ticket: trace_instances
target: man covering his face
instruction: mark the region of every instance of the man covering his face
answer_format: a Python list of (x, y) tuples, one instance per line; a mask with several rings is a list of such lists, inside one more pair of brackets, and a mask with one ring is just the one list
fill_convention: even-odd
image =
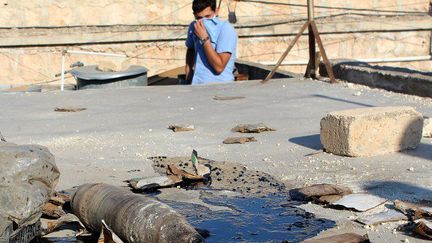
[(198, 84), (217, 83), (225, 83), (234, 81), (234, 67), (236, 56), (238, 36), (235, 30), (227, 21), (222, 21), (217, 17), (216, 0), (194, 0), (192, 8), (195, 19), (189, 26), (188, 35), (186, 43), (187, 48), (186, 61), (186, 79), (194, 85)]

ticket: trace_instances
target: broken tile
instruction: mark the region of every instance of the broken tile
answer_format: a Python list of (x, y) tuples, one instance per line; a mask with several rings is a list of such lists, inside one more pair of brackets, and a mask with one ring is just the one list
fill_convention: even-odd
[(422, 218), (432, 218), (432, 210), (431, 208), (421, 207), (417, 205), (397, 200), (394, 203), (395, 208), (406, 215), (407, 216), (412, 220), (414, 220)]
[(56, 112), (78, 112), (82, 111), (87, 110), (87, 108), (83, 108), (69, 107), (57, 107), (53, 110)]
[(316, 199), (317, 202), (323, 204), (330, 204), (335, 202), (339, 200), (344, 196), (342, 195), (325, 195), (327, 196), (318, 197), (320, 198)]
[(48, 227), (44, 233), (47, 234), (54, 232), (56, 230), (62, 226), (66, 224), (73, 223), (78, 223), (82, 229), (85, 229), (84, 225), (81, 222), (78, 217), (72, 214), (68, 214), (64, 215), (55, 221), (53, 222), (48, 222)]
[(304, 201), (315, 200), (319, 198), (324, 196), (335, 195), (344, 195), (351, 194), (352, 190), (346, 187), (342, 186), (327, 184), (318, 184), (316, 185), (309, 186), (307, 187), (290, 190), (289, 194), (290, 192), (291, 199), (299, 201)]
[(333, 206), (341, 206), (345, 208), (350, 209), (361, 212), (364, 212), (370, 210), (379, 206), (385, 203), (387, 200), (379, 197), (367, 194), (349, 194), (351, 195), (346, 195), (339, 200), (331, 204)]
[(44, 216), (57, 219), (66, 214), (62, 207), (62, 206), (54, 204), (54, 203), (49, 202), (45, 204), (42, 209), (42, 212)]
[(174, 186), (182, 181), (181, 179), (175, 176), (156, 176), (158, 177), (153, 177), (137, 179), (133, 179), (129, 180), (129, 183), (132, 188), (136, 190), (148, 190), (157, 189), (165, 187), (169, 187)]
[(256, 138), (254, 137), (229, 137), (222, 142), (225, 144), (243, 144), (251, 142), (257, 142)]
[(53, 196), (50, 198), (49, 202), (50, 202), (56, 205), (62, 206), (66, 203), (71, 201), (71, 197), (68, 195), (62, 193), (56, 192), (55, 192)]
[(365, 225), (369, 225), (373, 226), (378, 225), (382, 223), (395, 222), (399, 221), (408, 220), (407, 216), (395, 210), (388, 210), (390, 211), (383, 212), (376, 214), (372, 215), (368, 215), (358, 219), (356, 221)]
[(204, 165), (198, 163), (194, 165), (197, 175), (204, 177), (208, 177), (210, 174), (211, 173), (210, 168)]
[(415, 233), (427, 239), (432, 240), (432, 222), (422, 220), (418, 222), (417, 222), (413, 231)]
[(98, 240), (98, 243), (123, 243), (123, 241), (109, 228), (104, 220), (102, 220), (102, 230), (100, 236)]
[(178, 176), (182, 178), (185, 178), (191, 180), (203, 180), (204, 178), (203, 176), (195, 175), (188, 172), (184, 170), (180, 169), (174, 165), (172, 164), (173, 165), (168, 165), (167, 172), (168, 175), (173, 175)]
[(195, 129), (194, 125), (171, 125), (170, 124), (169, 129), (175, 132), (181, 132), (194, 131)]
[(269, 127), (262, 123), (258, 123), (260, 124), (242, 124), (238, 125), (231, 130), (232, 132), (249, 133), (259, 133), (269, 131), (277, 131), (274, 129)]
[(310, 240), (302, 241), (305, 243), (366, 243), (370, 242), (368, 236), (366, 235), (363, 236), (351, 233), (345, 233), (347, 234), (343, 234), (324, 238), (312, 240)]
[(236, 100), (241, 99), (245, 99), (245, 97), (239, 96), (216, 96), (213, 98), (214, 100), (223, 101)]

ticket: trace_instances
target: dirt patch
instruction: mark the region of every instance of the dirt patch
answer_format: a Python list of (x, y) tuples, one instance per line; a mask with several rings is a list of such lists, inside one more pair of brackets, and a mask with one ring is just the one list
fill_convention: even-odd
[[(207, 187), (212, 189), (229, 190), (237, 192), (244, 195), (259, 194), (265, 195), (275, 193), (288, 193), (286, 185), (280, 182), (268, 174), (263, 172), (250, 170), (243, 166), (236, 163), (215, 161), (203, 158), (199, 158), (199, 163), (209, 167), (211, 170), (210, 178), (207, 182), (193, 186), (200, 187)], [(190, 157), (174, 157), (170, 158), (166, 157), (152, 157), (148, 159), (153, 160), (153, 166), (154, 170), (162, 175), (166, 175), (167, 166), (173, 164), (178, 167), (185, 170), (192, 168), (192, 163)]]

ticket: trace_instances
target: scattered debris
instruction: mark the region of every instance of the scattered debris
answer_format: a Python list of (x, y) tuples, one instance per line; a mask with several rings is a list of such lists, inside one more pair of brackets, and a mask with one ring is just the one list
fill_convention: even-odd
[(0, 141), (5, 142), (7, 142), (1, 133), (0, 131)]
[(50, 218), (55, 218), (57, 219), (66, 214), (62, 207), (62, 206), (57, 205), (50, 202), (46, 203), (48, 204), (45, 204), (42, 210), (43, 215)]
[(432, 240), (432, 223), (430, 222), (425, 221), (421, 220), (422, 221), (417, 222), (413, 231), (415, 233), (429, 240)]
[(323, 204), (330, 204), (334, 203), (339, 200), (344, 196), (342, 195), (325, 195), (327, 196), (322, 196), (314, 200), (318, 203)]
[(156, 176), (158, 177), (142, 178), (138, 178), (129, 180), (128, 182), (133, 189), (139, 191), (145, 191), (154, 190), (167, 187), (172, 187), (182, 182), (182, 179), (176, 176)]
[(45, 217), (53, 218), (57, 219), (64, 215), (67, 213), (63, 210), (63, 206), (68, 202), (70, 202), (70, 197), (64, 194), (61, 194), (56, 192), (43, 207), (42, 212)]
[(0, 216), (0, 242), (33, 242), (34, 239), (42, 234), (41, 224), (42, 223), (38, 220), (34, 223), (23, 225), (14, 230), (14, 224), (10, 221), (6, 219), (5, 219)]
[(369, 243), (370, 241), (368, 235), (363, 236), (351, 233), (346, 233), (348, 234), (343, 234), (315, 240), (309, 240), (303, 242), (305, 243)]
[(415, 220), (419, 219), (424, 218), (432, 219), (432, 208), (422, 208), (414, 204), (396, 200), (394, 203), (395, 208), (399, 211), (406, 215), (410, 220)]
[(123, 241), (107, 226), (105, 221), (103, 219), (102, 221), (102, 229), (101, 234), (98, 240), (98, 243), (123, 243)]
[(200, 164), (198, 158), (198, 154), (196, 150), (193, 150), (191, 157), (191, 161), (193, 166), (195, 170), (195, 172), (198, 176), (202, 176), (204, 178), (209, 177), (211, 172), (209, 167), (204, 165)]
[(404, 221), (408, 220), (407, 216), (395, 210), (389, 210), (387, 211), (372, 215), (368, 215), (358, 219), (356, 221), (365, 225), (373, 226), (378, 225), (384, 223), (395, 222), (400, 221)]
[(71, 201), (71, 197), (68, 195), (63, 193), (57, 192), (56, 191), (52, 197), (51, 197), (49, 201), (54, 204), (57, 205), (63, 206), (65, 204)]
[(159, 176), (147, 178), (137, 178), (127, 181), (131, 187), (135, 190), (140, 191), (148, 191), (176, 186), (183, 183), (186, 185), (196, 181), (202, 181), (207, 180), (211, 173), (210, 168), (207, 166), (201, 164), (198, 160), (198, 154), (194, 149), (191, 157), (192, 167), (181, 169), (176, 166), (172, 164), (167, 166), (166, 175)]
[(102, 228), (102, 219), (123, 241), (130, 242), (159, 242), (163, 243), (172, 242), (204, 242), (204, 240), (194, 228), (189, 224), (185, 218), (168, 206), (147, 196), (135, 194), (121, 188), (112, 186), (105, 184), (87, 184), (78, 188), (77, 192), (72, 197), (71, 205), (73, 211), (89, 230), (96, 232)]
[(44, 232), (45, 235), (47, 235), (53, 232), (61, 227), (66, 224), (75, 223), (79, 224), (79, 226), (83, 229), (85, 229), (84, 225), (81, 222), (78, 217), (73, 214), (65, 214), (55, 221), (53, 222), (48, 222), (48, 226), (46, 230)]
[(231, 130), (232, 132), (249, 133), (259, 133), (269, 131), (276, 131), (276, 129), (271, 128), (262, 123), (258, 123), (260, 124), (242, 124), (238, 125)]
[(335, 185), (329, 184), (318, 184), (307, 187), (290, 190), (291, 199), (298, 201), (316, 201), (320, 202), (333, 201), (336, 199), (339, 200), (342, 196), (347, 195), (352, 193), (352, 190), (346, 187), (342, 186)]
[(7, 143), (0, 143), (0, 179), (0, 196), (1, 200), (0, 217), (8, 218), (14, 222), (18, 227), (25, 225), (30, 225), (39, 220), (42, 215), (42, 207), (47, 203), (57, 184), (60, 173), (55, 163), (55, 159), (48, 149), (42, 146), (34, 145), (18, 145)]
[(223, 144), (243, 144), (251, 142), (257, 142), (257, 139), (254, 137), (229, 137), (223, 141)]
[(220, 101), (228, 101), (232, 100), (245, 99), (245, 97), (239, 96), (216, 96), (212, 99)]
[(167, 174), (177, 176), (184, 179), (193, 180), (203, 180), (204, 178), (205, 177), (201, 176), (187, 172), (187, 171), (180, 169), (176, 166), (172, 164), (173, 165), (168, 165)]
[[(211, 173), (210, 180), (212, 184), (206, 183), (206, 180), (193, 186), (195, 188), (200, 186), (207, 189), (220, 190), (227, 190), (244, 195), (267, 195), (272, 193), (283, 194), (288, 193), (285, 185), (270, 175), (261, 171), (251, 170), (244, 166), (235, 163), (220, 161), (216, 161), (203, 158), (198, 158), (199, 164), (210, 167)], [(194, 174), (194, 168), (191, 161), (191, 157), (174, 157), (170, 158), (163, 156), (165, 157), (158, 157), (148, 158), (153, 160), (153, 167), (155, 171), (162, 175), (166, 175), (167, 167), (173, 165), (187, 171), (192, 174)]]
[(175, 132), (181, 132), (194, 131), (195, 129), (194, 125), (171, 125), (170, 124), (169, 129)]
[(56, 112), (79, 112), (87, 110), (87, 108), (83, 108), (69, 107), (57, 107), (53, 110)]
[(348, 209), (352, 209), (356, 211), (363, 212), (370, 210), (379, 206), (387, 202), (387, 200), (379, 197), (367, 194), (349, 194), (351, 195), (346, 195), (344, 196), (339, 200), (331, 204), (333, 206), (341, 206)]

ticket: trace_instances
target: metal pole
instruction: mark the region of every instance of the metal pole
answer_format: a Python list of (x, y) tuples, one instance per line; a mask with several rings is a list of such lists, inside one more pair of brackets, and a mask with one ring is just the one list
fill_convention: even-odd
[(67, 51), (62, 51), (62, 59), (61, 74), (61, 91), (64, 91), (65, 76), (64, 72), (65, 74), (65, 56)]
[(78, 51), (74, 51), (68, 50), (67, 53), (72, 54), (91, 55), (104, 56), (115, 57), (126, 58), (127, 56), (123, 54), (104, 53), (98, 52), (92, 52)]
[[(306, 78), (311, 78), (316, 79), (316, 72), (315, 68), (316, 56), (316, 47), (315, 36), (311, 26), (310, 24), (308, 29), (309, 35), (309, 62), (305, 75)], [(314, 0), (309, 0), (307, 1), (308, 5), (308, 20), (311, 24), (314, 20)]]
[(308, 3), (308, 19), (309, 21), (313, 21), (314, 19), (314, 0), (308, 0), (307, 5)]

